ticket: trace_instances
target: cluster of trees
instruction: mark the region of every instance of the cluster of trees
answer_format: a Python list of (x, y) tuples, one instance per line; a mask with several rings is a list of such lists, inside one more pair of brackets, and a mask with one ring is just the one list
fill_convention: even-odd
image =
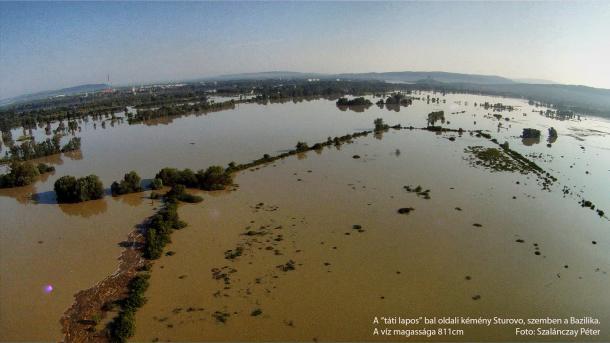
[(220, 166), (211, 166), (204, 170), (200, 170), (195, 173), (190, 169), (179, 170), (174, 168), (164, 168), (157, 174), (155, 178), (160, 179), (163, 185), (172, 186), (180, 184), (190, 188), (197, 188), (208, 191), (225, 189), (228, 185), (232, 184), (233, 179), (230, 171)]
[(73, 120), (93, 116), (109, 115), (122, 111), (128, 106), (136, 106), (142, 108), (167, 104), (173, 104), (200, 101), (206, 101), (206, 93), (218, 86), (212, 83), (208, 84), (195, 83), (178, 87), (152, 86), (134, 93), (130, 87), (116, 89), (112, 92), (101, 92), (87, 89), (79, 94), (74, 94), (61, 97), (49, 97), (41, 99), (30, 100), (26, 99), (0, 109), (0, 130), (5, 131), (15, 127), (34, 127), (48, 122), (64, 120)]
[(433, 126), (436, 122), (440, 120), (444, 125), (445, 121), (444, 111), (435, 111), (430, 113), (429, 112), (427, 120), (428, 126)]
[(522, 138), (532, 138), (537, 139), (535, 138), (540, 138), (541, 134), (540, 130), (535, 129), (531, 128), (524, 128), (522, 132)]
[(389, 125), (385, 124), (382, 118), (378, 118), (374, 120), (374, 130), (377, 132), (384, 131), (388, 129), (389, 129)]
[(137, 110), (136, 115), (128, 114), (128, 120), (130, 124), (132, 124), (144, 121), (162, 117), (183, 115), (197, 112), (198, 113), (203, 112), (205, 113), (227, 109), (231, 109), (235, 107), (235, 101), (233, 100), (222, 102), (202, 102), (191, 104), (174, 105), (176, 106), (165, 105), (157, 109)]
[(128, 286), (129, 292), (127, 297), (119, 302), (121, 309), (119, 313), (108, 325), (110, 337), (113, 342), (126, 342), (128, 338), (132, 337), (135, 333), (135, 311), (146, 303), (146, 299), (143, 295), (149, 286), (149, 282), (150, 274), (146, 273), (140, 273), (131, 280)]
[(80, 137), (72, 137), (62, 148), (60, 144), (62, 136), (56, 135), (50, 139), (46, 139), (45, 141), (38, 143), (32, 140), (23, 141), (20, 145), (12, 145), (7, 152), (7, 156), (3, 159), (12, 160), (24, 161), (60, 153), (61, 152), (66, 152), (80, 149), (81, 141)]
[(140, 176), (134, 171), (128, 172), (130, 173), (125, 174), (123, 179), (119, 182), (116, 181), (111, 184), (111, 192), (113, 196), (116, 196), (129, 193), (141, 192), (143, 189), (140, 184), (141, 180)]
[(146, 229), (144, 252), (144, 256), (148, 259), (158, 259), (162, 254), (164, 247), (171, 241), (170, 236), (173, 230), (178, 230), (186, 227), (186, 223), (180, 220), (177, 213), (177, 203), (173, 197), (166, 197), (165, 206), (154, 215), (151, 217)]
[(380, 81), (363, 80), (359, 81), (348, 81), (322, 80), (315, 82), (309, 82), (305, 80), (261, 80), (233, 81), (233, 86), (222, 89), (223, 92), (240, 93), (248, 93), (252, 91), (257, 95), (252, 101), (263, 102), (283, 99), (294, 98), (321, 97), (340, 97), (348, 94), (361, 95), (369, 93), (384, 93), (394, 89), (396, 85), (394, 85)]
[(202, 202), (203, 198), (199, 196), (186, 193), (186, 187), (181, 184), (176, 184), (166, 193), (166, 197), (171, 200), (176, 199), (174, 200), (190, 203), (195, 203)]
[(72, 203), (98, 199), (102, 198), (104, 193), (103, 184), (96, 175), (89, 175), (89, 176), (78, 178), (78, 179), (72, 176), (61, 176), (54, 184), (54, 188), (58, 202), (63, 203)]
[(25, 186), (34, 182), (38, 176), (45, 173), (55, 171), (54, 167), (41, 163), (35, 166), (30, 162), (22, 162), (13, 161), (9, 168), (9, 172), (5, 174), (0, 174), (0, 188), (5, 188)]
[[(386, 98), (385, 103), (387, 105), (398, 105), (407, 106), (412, 104), (412, 99), (404, 94), (399, 92), (396, 92)], [(383, 104), (383, 100), (381, 100), (377, 102), (378, 105)]]
[(349, 100), (347, 98), (343, 97), (337, 100), (336, 105), (339, 106), (368, 106), (373, 105), (371, 101), (363, 97), (359, 97)]

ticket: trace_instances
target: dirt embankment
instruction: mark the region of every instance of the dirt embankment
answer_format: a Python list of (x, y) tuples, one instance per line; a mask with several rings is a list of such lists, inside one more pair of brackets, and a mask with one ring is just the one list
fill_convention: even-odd
[(101, 281), (91, 288), (78, 292), (75, 296), (75, 302), (64, 314), (60, 321), (65, 342), (109, 342), (107, 331), (105, 327), (97, 328), (98, 324), (105, 316), (111, 308), (114, 302), (126, 297), (128, 293), (128, 284), (143, 267), (149, 262), (143, 257), (142, 250), (145, 241), (143, 236), (144, 224), (129, 234), (127, 240), (121, 243), (124, 249), (120, 257), (118, 270)]

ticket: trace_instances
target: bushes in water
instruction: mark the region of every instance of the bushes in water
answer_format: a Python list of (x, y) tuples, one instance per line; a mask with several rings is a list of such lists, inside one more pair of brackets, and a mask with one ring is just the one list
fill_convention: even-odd
[(142, 191), (142, 187), (140, 185), (141, 178), (139, 176), (134, 170), (124, 175), (124, 179), (119, 182), (113, 182), (111, 186), (111, 191), (113, 196), (115, 196), (129, 193), (133, 193)]
[(74, 151), (80, 149), (81, 145), (81, 138), (79, 137), (73, 137), (61, 148), (61, 152), (65, 152)]
[(114, 342), (126, 342), (128, 338), (132, 337), (135, 333), (135, 310), (144, 305), (146, 301), (144, 293), (149, 286), (149, 274), (138, 274), (135, 278), (131, 280), (128, 286), (129, 290), (128, 296), (124, 299), (120, 301), (121, 311), (108, 326), (111, 339)]
[(430, 113), (429, 112), (427, 120), (428, 122), (428, 126), (433, 126), (436, 122), (440, 120), (442, 122), (440, 123), (445, 123), (445, 120), (444, 111), (435, 111)]
[(304, 142), (300, 142), (300, 141), (296, 144), (296, 148), (295, 146), (297, 152), (303, 152), (309, 150), (308, 144)]
[(54, 170), (54, 168), (41, 163), (37, 166), (35, 166), (29, 162), (20, 163), (22, 162), (13, 161), (10, 166), (10, 171), (6, 174), (0, 174), (0, 188), (18, 187), (28, 185), (35, 181), (38, 176), (42, 173)]
[(55, 168), (52, 166), (47, 165), (43, 163), (39, 163), (37, 166), (38, 172), (41, 174), (48, 173), (46, 172), (51, 172), (55, 171)]
[(135, 334), (135, 315), (134, 311), (122, 311), (113, 320), (109, 325), (109, 331), (112, 342), (127, 342), (127, 339), (131, 337)]
[(389, 129), (389, 125), (385, 124), (382, 118), (378, 118), (374, 120), (375, 131), (383, 131)]
[(171, 197), (167, 197), (165, 206), (154, 215), (151, 218), (147, 226), (146, 235), (145, 233), (146, 242), (144, 248), (144, 256), (149, 259), (159, 259), (166, 244), (170, 242), (170, 235), (173, 230), (177, 229), (181, 229), (185, 227), (186, 223), (179, 220), (177, 212), (177, 204), (174, 198)]
[(104, 192), (102, 183), (96, 175), (88, 175), (90, 176), (82, 177), (77, 179), (72, 176), (64, 176), (60, 178), (55, 182), (54, 187), (58, 202), (63, 203), (74, 203), (98, 199), (102, 198)]
[(337, 100), (336, 105), (339, 106), (368, 106), (373, 105), (371, 101), (363, 97), (358, 97), (351, 100), (346, 99), (348, 98), (342, 97)]
[(19, 145), (14, 145), (9, 148), (10, 153), (8, 159), (19, 161), (24, 161), (36, 158), (57, 154), (61, 152), (67, 152), (80, 149), (80, 145), (81, 139), (78, 137), (72, 137), (62, 148), (60, 145), (61, 137), (60, 135), (56, 135), (51, 138), (49, 138), (44, 141), (37, 143), (32, 140), (25, 141)]
[(162, 188), (163, 186), (163, 181), (159, 178), (154, 178), (151, 183), (150, 186), (151, 189), (154, 190), (158, 190)]
[(232, 183), (232, 177), (230, 173), (222, 167), (218, 166), (212, 166), (204, 170), (199, 170), (196, 174), (190, 169), (179, 170), (174, 168), (163, 168), (156, 176), (156, 178), (160, 179), (163, 185), (172, 186), (179, 184), (191, 188), (199, 188), (205, 190), (222, 190)]
[(199, 196), (186, 193), (186, 189), (184, 185), (179, 184), (175, 184), (167, 194), (166, 196), (171, 199), (171, 198), (175, 198), (177, 200), (184, 202), (192, 203), (196, 203), (200, 202), (204, 199), (203, 198)]
[(524, 128), (522, 132), (522, 138), (540, 138), (541, 133), (539, 130), (531, 128)]

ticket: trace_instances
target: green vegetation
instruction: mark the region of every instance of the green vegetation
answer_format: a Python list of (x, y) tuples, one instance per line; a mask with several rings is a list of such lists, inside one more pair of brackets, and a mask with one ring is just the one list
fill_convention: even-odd
[(163, 181), (159, 178), (154, 178), (151, 183), (150, 186), (151, 189), (154, 190), (158, 190), (162, 188), (163, 186)]
[(177, 203), (174, 197), (166, 197), (165, 205), (154, 215), (150, 219), (146, 229), (145, 237), (144, 256), (148, 259), (158, 259), (161, 255), (166, 244), (170, 242), (170, 237), (172, 230), (181, 229), (185, 227), (186, 223), (180, 220), (177, 213)]
[(189, 169), (180, 170), (173, 168), (163, 168), (156, 176), (156, 178), (160, 179), (163, 185), (172, 186), (180, 184), (190, 188), (197, 188), (208, 191), (225, 189), (228, 185), (232, 184), (232, 176), (229, 171), (219, 166), (211, 166), (205, 170), (200, 170), (196, 173)]
[(434, 126), (435, 123), (440, 120), (444, 125), (445, 121), (444, 111), (436, 111), (428, 114), (427, 120), (428, 126)]
[(55, 171), (54, 167), (41, 163), (35, 166), (30, 162), (23, 162), (12, 161), (9, 172), (5, 174), (0, 174), (0, 188), (7, 188), (25, 186), (34, 182), (40, 174)]
[(135, 311), (146, 303), (146, 299), (144, 296), (144, 292), (149, 288), (149, 279), (150, 275), (146, 273), (142, 273), (135, 276), (130, 282), (128, 286), (129, 292), (127, 297), (119, 302), (120, 307), (121, 309), (118, 315), (108, 324), (109, 334), (112, 342), (126, 342), (128, 338), (132, 337), (135, 333)]
[(339, 106), (371, 106), (372, 102), (369, 100), (363, 97), (359, 97), (349, 100), (347, 98), (343, 97), (337, 100), (336, 105)]
[(55, 171), (55, 167), (42, 163), (38, 163), (37, 166), (37, 168), (40, 174), (42, 174)]
[(520, 165), (515, 162), (511, 157), (502, 150), (495, 148), (485, 148), (481, 146), (471, 146), (465, 149), (465, 152), (471, 155), (470, 163), (474, 165), (485, 167), (494, 171), (521, 171)]
[(540, 138), (541, 133), (539, 130), (531, 128), (524, 128), (522, 134), (522, 138), (533, 138), (535, 139)]
[(186, 193), (186, 187), (181, 184), (175, 184), (166, 195), (169, 199), (174, 198), (179, 201), (190, 203), (196, 203), (200, 202), (204, 199), (199, 196)]
[(389, 125), (385, 124), (382, 118), (378, 118), (374, 120), (375, 133), (376, 132), (384, 131), (389, 129)]
[(51, 139), (46, 139), (45, 141), (38, 143), (32, 140), (23, 141), (20, 145), (11, 145), (8, 150), (4, 160), (13, 160), (24, 161), (51, 155), (80, 149), (80, 145), (81, 139), (78, 137), (72, 137), (62, 148), (60, 145), (61, 135), (56, 135)]
[(212, 102), (200, 102), (192, 104), (169, 105), (165, 105), (157, 109), (150, 109), (142, 110), (138, 109), (136, 115), (128, 115), (128, 122), (131, 124), (162, 117), (172, 116), (176, 116), (194, 113), (206, 113), (214, 111), (218, 111), (227, 109), (231, 109), (235, 107), (235, 100), (228, 100), (230, 101), (216, 103)]
[(305, 142), (300, 142), (300, 141), (296, 144), (296, 148), (295, 146), (297, 152), (303, 152), (309, 150), (309, 147), (307, 143)]
[(77, 179), (72, 176), (63, 176), (56, 181), (54, 185), (54, 189), (57, 197), (57, 201), (61, 203), (74, 203), (103, 198), (104, 191), (102, 183), (96, 175), (88, 175), (90, 176), (82, 177)]
[(113, 182), (111, 186), (111, 191), (113, 196), (115, 196), (130, 193), (140, 192), (144, 189), (140, 186), (141, 179), (135, 171), (132, 171), (124, 175), (124, 179), (119, 182)]
[(407, 106), (412, 104), (412, 98), (408, 97), (402, 93), (396, 92), (398, 93), (394, 93), (388, 97), (385, 101), (386, 106), (387, 105), (398, 105)]

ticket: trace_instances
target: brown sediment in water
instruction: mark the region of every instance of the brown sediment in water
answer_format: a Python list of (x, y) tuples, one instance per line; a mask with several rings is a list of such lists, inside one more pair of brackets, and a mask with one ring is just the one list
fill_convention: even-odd
[[(141, 248), (145, 242), (142, 229), (138, 228), (131, 233), (128, 238), (129, 243), (121, 255), (118, 270), (91, 288), (80, 292), (76, 294), (74, 304), (64, 313), (61, 322), (66, 341), (73, 342), (83, 342), (87, 341), (102, 342), (109, 341), (108, 333), (105, 328), (99, 331), (95, 329), (96, 321), (92, 318), (102, 318), (108, 311), (104, 307), (126, 297), (129, 291), (128, 286), (130, 282), (136, 275), (138, 271), (149, 263), (144, 257)], [(349, 143), (354, 138), (367, 135), (374, 131), (363, 131), (352, 134), (328, 140), (303, 149), (294, 150), (275, 156), (266, 155), (262, 158), (249, 163), (231, 166), (227, 171), (234, 172), (246, 170), (260, 165), (267, 164), (286, 157), (310, 150), (318, 150), (326, 146), (339, 145), (345, 142)], [(511, 155), (513, 159), (527, 163), (530, 168), (544, 175), (544, 171), (532, 162), (506, 148), (504, 151)], [(416, 128), (412, 127), (403, 127), (396, 125), (390, 129), (412, 129), (432, 131), (463, 132), (463, 130), (456, 130), (437, 127)], [(491, 139), (490, 135), (484, 134), (479, 131), (473, 131), (487, 139)]]
[[(142, 248), (146, 242), (143, 233), (146, 224), (137, 228), (128, 235), (127, 243), (119, 259), (120, 261), (117, 271), (94, 286), (75, 295), (75, 302), (64, 314), (60, 321), (65, 342), (109, 342), (110, 338), (107, 328), (97, 331), (96, 326), (100, 320), (110, 311), (110, 305), (127, 297), (129, 293), (129, 284), (135, 277), (138, 271), (150, 263), (144, 256)], [(317, 143), (300, 151), (294, 150), (275, 156), (266, 155), (262, 158), (249, 163), (232, 166), (228, 170), (232, 172), (236, 172), (264, 164), (305, 151), (318, 150), (324, 146), (328, 146), (332, 144), (341, 144), (355, 138), (368, 135), (371, 131), (364, 131), (340, 137), (335, 137), (334, 141), (329, 138), (326, 142)], [(394, 127), (394, 129), (401, 129), (400, 125)]]
[(109, 342), (109, 337), (106, 329), (96, 330), (97, 322), (109, 311), (104, 309), (107, 304), (111, 304), (126, 297), (128, 293), (128, 284), (148, 262), (143, 256), (142, 248), (144, 244), (144, 238), (141, 226), (129, 234), (123, 251), (119, 259), (120, 263), (117, 271), (91, 288), (81, 291), (75, 295), (75, 300), (73, 304), (64, 314), (60, 321), (65, 342)]

